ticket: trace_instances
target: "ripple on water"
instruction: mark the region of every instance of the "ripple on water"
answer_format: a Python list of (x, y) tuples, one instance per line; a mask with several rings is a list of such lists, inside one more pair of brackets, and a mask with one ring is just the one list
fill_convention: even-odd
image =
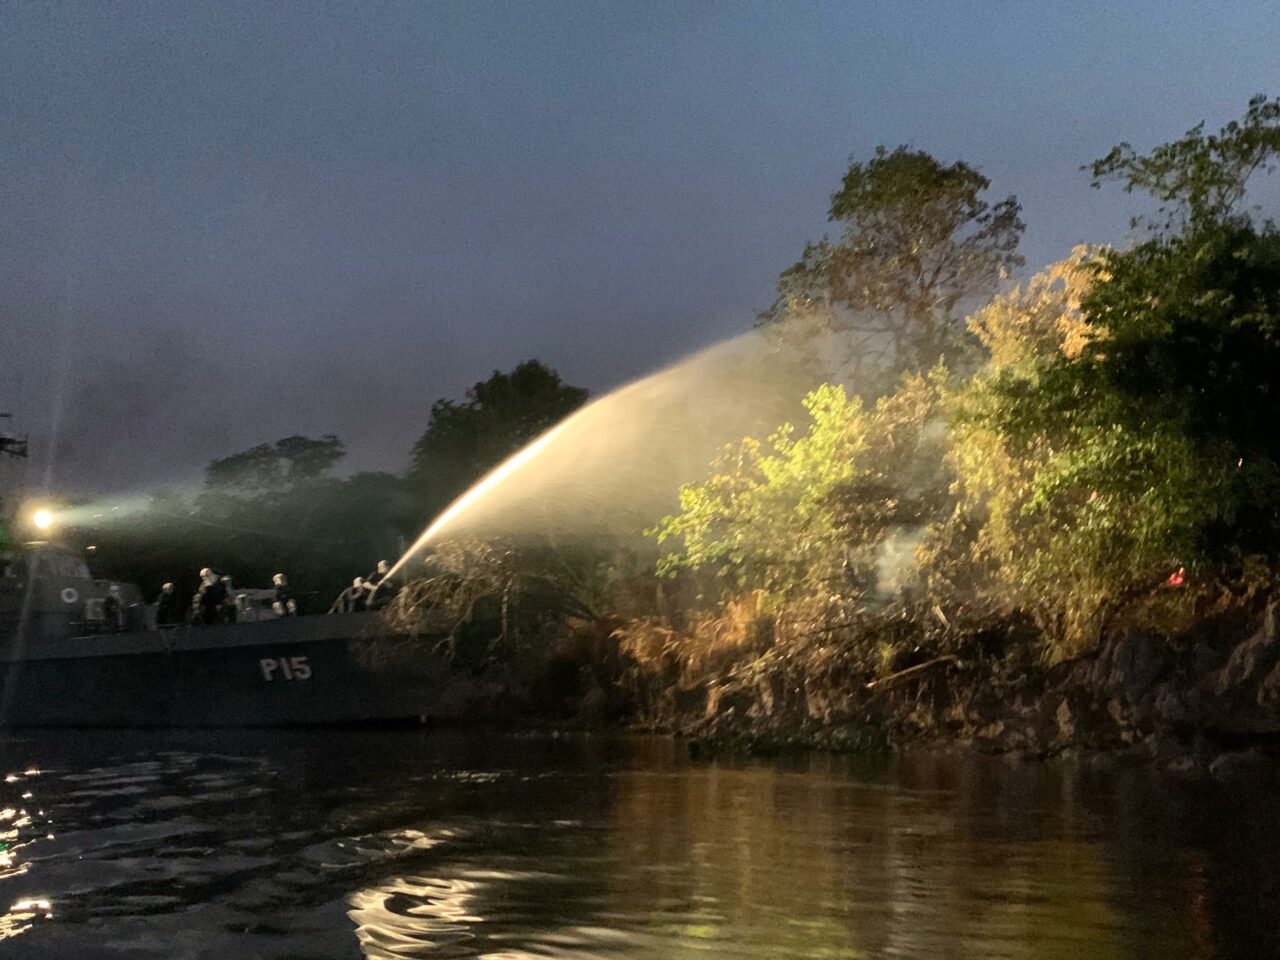
[[(314, 736), (263, 735), (262, 757), (139, 749), (117, 762), (68, 750), (39, 756), (43, 774), (12, 760), (10, 781), (0, 784), (0, 843), (0, 938), (22, 937), (0, 947), (22, 957), (218, 960), (222, 958), (477, 958), (481, 960), (631, 960), (676, 957), (741, 960), (938, 956), (953, 960), (1032, 960), (1067, 956), (1255, 957), (1280, 955), (1260, 902), (1280, 874), (1280, 810), (1215, 794), (1209, 819), (1190, 820), (1169, 788), (1095, 779), (1052, 766), (980, 771), (941, 762), (896, 780), (788, 771), (768, 764), (718, 765), (608, 760), (603, 751), (520, 741), (504, 753), (501, 737), (470, 737), (459, 758), (430, 752), (437, 741)], [(1218, 949), (1231, 936), (1257, 950)]]
[(480, 884), (474, 881), (423, 877), (395, 877), (351, 896), (348, 915), (355, 924), (356, 936), (366, 957), (381, 960), (410, 957), (462, 957), (476, 955), (467, 945), (475, 937), (470, 927), (483, 919), (472, 912), (471, 906)]

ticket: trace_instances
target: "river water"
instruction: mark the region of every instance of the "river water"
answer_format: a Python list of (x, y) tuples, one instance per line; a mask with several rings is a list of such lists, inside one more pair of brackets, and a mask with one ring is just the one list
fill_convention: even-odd
[(10, 737), (1, 744), (0, 956), (79, 958), (598, 958), (1147, 958), (1280, 956), (1280, 781), (1231, 786), (1175, 781), (1145, 771), (1077, 763), (1021, 764), (963, 754), (919, 754), (870, 763), (817, 755), (766, 761), (691, 762), (671, 740), (410, 732), (254, 732), (242, 733), (43, 733)]

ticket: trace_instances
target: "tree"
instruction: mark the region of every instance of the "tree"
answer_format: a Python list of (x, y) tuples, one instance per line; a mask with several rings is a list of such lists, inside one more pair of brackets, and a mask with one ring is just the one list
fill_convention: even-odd
[[(1034, 614), (1051, 640), (1051, 651), (1065, 651), (1086, 636), (1096, 613), (1121, 589), (1116, 584), (1137, 561), (1117, 540), (1084, 548), (1086, 535), (1109, 527), (1063, 511), (1063, 503), (1046, 513), (1036, 495), (1054, 465), (1059, 434), (1039, 430), (1011, 431), (1008, 426), (1010, 384), (1031, 389), (1044, 367), (1079, 361), (1094, 334), (1082, 311), (1082, 301), (1097, 282), (1098, 253), (1079, 247), (1071, 256), (997, 298), (969, 318), (968, 325), (990, 356), (985, 367), (955, 387), (948, 401), (954, 417), (946, 457), (954, 474), (955, 509), (949, 517), (929, 527), (923, 551), (930, 596), (953, 617), (961, 608), (972, 618), (1023, 610)], [(1120, 536), (1134, 528), (1134, 516), (1108, 528)], [(1088, 490), (1080, 500), (1085, 511), (1095, 511), (1100, 505)]]
[(497, 372), (469, 389), (465, 403), (442, 398), (433, 404), (427, 429), (413, 448), (410, 480), (429, 513), (438, 512), (493, 467), (582, 406), (587, 401), (588, 391), (564, 383), (555, 371), (534, 359), (519, 364), (509, 373)]
[[(1033, 379), (1038, 365), (1078, 359), (1090, 340), (1090, 330), (1080, 304), (1096, 281), (1096, 252), (1080, 246), (1064, 261), (1051, 265), (1021, 286), (1017, 285), (968, 318), (969, 328), (991, 358), (978, 374), (954, 386), (945, 402), (953, 417), (946, 455), (954, 476), (955, 511), (948, 519), (933, 526), (926, 537), (927, 565), (933, 597), (952, 610), (960, 606), (1000, 610), (1032, 606), (1035, 599), (1045, 597), (1046, 584), (1022, 583), (1016, 558), (1020, 551), (1038, 550), (1037, 539), (1042, 530), (1027, 511), (1036, 472), (1050, 453), (1044, 441), (1020, 444), (1015, 455), (1009, 437), (991, 424), (1001, 398), (993, 387), (1003, 377)], [(1067, 582), (1060, 576), (1053, 583)]]
[(1088, 266), (1094, 281), (1078, 302), (1084, 329), (1070, 316), (1060, 329), (1074, 331), (1073, 348), (1015, 351), (1011, 362), (993, 362), (966, 392), (960, 439), (957, 445), (958, 471), (972, 505), (986, 491), (987, 518), (978, 540), (1012, 603), (1036, 608), (1052, 634), (1054, 656), (1086, 648), (1120, 607), (1149, 593), (1181, 566), (1201, 586), (1239, 582), (1280, 559), (1280, 441), (1273, 428), (1280, 415), (1280, 236), (1268, 222), (1258, 228), (1236, 211), (1248, 177), (1276, 149), (1251, 133), (1267, 115), (1256, 98), (1244, 123), (1230, 126), (1221, 138), (1201, 138), (1197, 130), (1142, 157), (1120, 147), (1098, 163), (1182, 210), (1176, 234), (1160, 235), (1125, 252), (1103, 251)]
[(1141, 189), (1162, 203), (1163, 223), (1155, 224), (1158, 230), (1170, 230), (1184, 224), (1192, 230), (1225, 222), (1237, 216), (1238, 207), (1244, 197), (1247, 180), (1260, 169), (1271, 172), (1275, 156), (1280, 152), (1280, 101), (1258, 95), (1250, 100), (1243, 120), (1230, 122), (1215, 135), (1205, 135), (1203, 121), (1178, 140), (1158, 146), (1146, 155), (1137, 154), (1128, 142), (1121, 143), (1085, 169), (1092, 171), (1094, 189), (1110, 179), (1123, 183), (1126, 193)]
[(1024, 263), (1016, 251), (1024, 226), (1014, 196), (992, 203), (981, 197), (991, 183), (974, 168), (960, 161), (946, 166), (927, 153), (902, 146), (891, 152), (881, 145), (870, 162), (852, 162), (837, 193), (833, 195), (828, 220), (843, 226), (841, 237), (808, 244), (799, 262), (780, 275), (777, 300), (761, 320), (792, 326), (808, 336), (831, 333), (846, 342), (855, 376), (870, 376), (878, 370), (927, 370), (943, 357), (951, 358), (965, 351), (964, 306), (990, 289), (999, 278)]
[(759, 591), (776, 603), (813, 595), (840, 596), (856, 601), (876, 586), (879, 548), (894, 530), (920, 524), (933, 486), (928, 479), (940, 458), (940, 433), (932, 431), (945, 372), (940, 367), (927, 377), (909, 376), (898, 390), (870, 405), (836, 385), (825, 385), (810, 393), (803, 402), (811, 420), (802, 434), (787, 423), (764, 441), (749, 438), (726, 450), (705, 482), (685, 485), (680, 492), (680, 513), (663, 518), (651, 534), (673, 548), (660, 562), (659, 571), (668, 575), (682, 569), (709, 571), (727, 593)]
[(284, 438), (272, 444), (261, 444), (236, 454), (212, 462), (206, 469), (206, 486), (211, 490), (249, 494), (280, 491), (296, 484), (323, 476), (344, 457), (344, 444), (332, 433), (317, 439), (296, 435)]

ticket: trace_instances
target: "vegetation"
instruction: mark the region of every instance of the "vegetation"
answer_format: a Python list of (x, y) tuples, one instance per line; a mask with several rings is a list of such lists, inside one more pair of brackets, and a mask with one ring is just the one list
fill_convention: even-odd
[[(1244, 120), (1208, 137), (1199, 126), (1180, 141), (1142, 156), (1120, 147), (1093, 169), (1122, 179), (1127, 189), (1150, 189), (1174, 216), (1171, 228), (1126, 251), (1102, 251), (1081, 266), (1093, 282), (1076, 284), (1079, 305), (1065, 303), (1056, 337), (1041, 338), (1051, 349), (1026, 350), (1004, 363), (996, 360), (966, 388), (959, 457), (971, 494), (982, 490), (994, 520), (981, 535), (997, 577), (1021, 606), (1036, 611), (1055, 657), (1087, 649), (1116, 610), (1147, 595), (1183, 567), (1199, 588), (1235, 586), (1272, 568), (1280, 525), (1280, 451), (1273, 429), (1280, 378), (1280, 238), (1270, 222), (1254, 223), (1239, 211), (1247, 177), (1280, 151), (1280, 113), (1272, 103), (1256, 98)], [(1007, 464), (1001, 485), (982, 479), (996, 464)]]
[[(962, 163), (949, 168), (903, 148), (851, 167), (831, 214), (852, 224), (841, 243), (814, 244), (780, 282), (782, 322), (797, 303), (861, 311), (847, 329), (860, 356), (882, 366), (917, 368), (902, 384), (865, 405), (834, 384), (817, 389), (805, 401), (812, 422), (800, 433), (788, 424), (764, 442), (748, 439), (725, 452), (707, 481), (681, 490), (681, 510), (652, 531), (669, 548), (660, 570), (712, 576), (725, 621), (737, 617), (742, 597), (756, 594), (779, 623), (801, 611), (820, 624), (836, 601), (857, 614), (848, 634), (880, 632), (874, 615), (914, 619), (917, 639), (930, 633), (930, 611), (949, 624), (1031, 615), (1039, 629), (1039, 653), (1050, 661), (1085, 652), (1114, 618), (1177, 590), (1179, 599), (1221, 591), (1243, 592), (1272, 574), (1280, 541), (1280, 447), (1273, 429), (1280, 390), (1280, 238), (1270, 221), (1257, 222), (1241, 210), (1248, 177), (1280, 153), (1280, 105), (1256, 97), (1243, 119), (1210, 136), (1200, 127), (1144, 156), (1123, 144), (1091, 167), (1095, 179), (1150, 193), (1162, 206), (1149, 238), (1126, 250), (1084, 249), (969, 314), (963, 328), (984, 359), (965, 377), (918, 371), (961, 342), (953, 312), (982, 282), (1013, 265), (1020, 224), (1013, 199), (988, 209), (975, 201), (988, 182)], [(925, 526), (895, 605), (876, 604), (876, 551), (893, 533)], [(966, 288), (928, 286), (939, 275)], [(964, 241), (954, 239), (962, 224), (973, 230)]]
[(1162, 218), (1152, 224), (1153, 230), (1166, 232), (1181, 227), (1192, 233), (1226, 223), (1247, 220), (1240, 211), (1249, 178), (1258, 170), (1271, 171), (1280, 148), (1280, 102), (1261, 95), (1251, 98), (1243, 120), (1230, 122), (1216, 134), (1205, 135), (1203, 122), (1189, 130), (1181, 139), (1158, 146), (1146, 155), (1137, 154), (1129, 143), (1122, 143), (1090, 166), (1094, 188), (1111, 179), (1120, 182), (1127, 193), (1139, 189), (1159, 201)]
[(509, 373), (494, 372), (488, 379), (469, 388), (465, 403), (441, 398), (432, 405), (427, 430), (413, 447), (409, 481), (419, 501), (431, 515), (440, 512), (479, 477), (583, 405), (589, 395), (585, 389), (565, 384), (556, 372), (534, 359), (519, 364)]
[(875, 591), (879, 575), (881, 549), (894, 529), (921, 525), (933, 500), (934, 468), (941, 458), (939, 408), (945, 371), (939, 367), (928, 376), (907, 376), (898, 390), (868, 405), (838, 385), (826, 385), (808, 394), (803, 404), (811, 419), (802, 435), (787, 423), (763, 443), (749, 438), (729, 450), (713, 465), (714, 475), (704, 483), (687, 485), (680, 490), (680, 513), (664, 518), (654, 532), (659, 542), (677, 545), (659, 561), (659, 572), (669, 575), (683, 569), (711, 569), (724, 592), (757, 591), (773, 603), (815, 593), (860, 598)]

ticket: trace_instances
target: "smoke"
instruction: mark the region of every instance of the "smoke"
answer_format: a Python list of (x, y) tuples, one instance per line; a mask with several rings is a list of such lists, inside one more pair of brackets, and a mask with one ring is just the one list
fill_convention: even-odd
[(877, 547), (875, 564), (876, 578), (875, 590), (878, 595), (885, 597), (897, 596), (910, 583), (916, 572), (916, 551), (924, 539), (926, 528), (921, 525), (912, 527), (901, 527), (888, 534)]

